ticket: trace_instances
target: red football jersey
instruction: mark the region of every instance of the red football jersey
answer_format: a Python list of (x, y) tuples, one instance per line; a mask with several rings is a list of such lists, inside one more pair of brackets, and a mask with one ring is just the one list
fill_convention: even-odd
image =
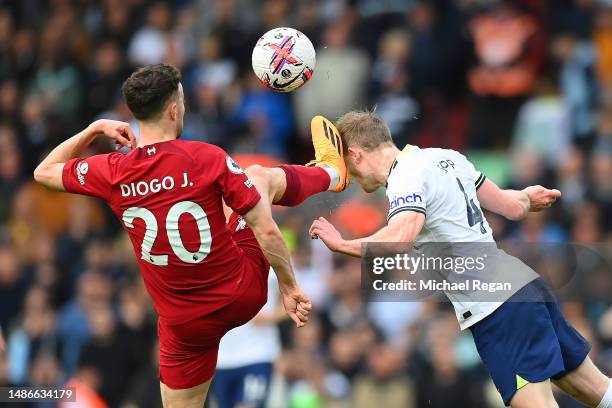
[(89, 195), (105, 199), (130, 236), (146, 286), (159, 316), (167, 325), (180, 324), (215, 311), (231, 302), (235, 297), (244, 262), (242, 250), (235, 244), (227, 227), (222, 205), (222, 200), (238, 214), (243, 215), (253, 208), (260, 199), (260, 195), (242, 170), (220, 147), (200, 142), (174, 140), (137, 148), (127, 154), (113, 153), (74, 159), (66, 163), (63, 172), (63, 185), (68, 192)]

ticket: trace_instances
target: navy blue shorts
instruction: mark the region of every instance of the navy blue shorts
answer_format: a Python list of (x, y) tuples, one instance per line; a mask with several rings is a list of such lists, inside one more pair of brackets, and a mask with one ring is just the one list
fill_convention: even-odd
[(530, 382), (541, 382), (550, 378), (556, 379), (577, 368), (586, 358), (590, 350), (590, 344), (564, 318), (552, 292), (539, 277), (520, 290), (489, 316), (470, 327), (478, 351), (507, 407), (518, 389)]
[(273, 370), (272, 363), (259, 363), (231, 369), (217, 369), (211, 385), (211, 396), (219, 408), (233, 407), (239, 404), (244, 404), (254, 408), (264, 408), (268, 394)]

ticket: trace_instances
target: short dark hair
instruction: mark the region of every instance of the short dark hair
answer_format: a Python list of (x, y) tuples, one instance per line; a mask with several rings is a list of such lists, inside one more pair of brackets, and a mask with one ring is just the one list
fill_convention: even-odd
[(181, 80), (181, 73), (176, 67), (170, 64), (154, 64), (143, 67), (132, 73), (128, 79), (123, 83), (122, 92), (126, 102), (130, 110), (136, 119), (143, 120), (147, 120), (157, 117), (162, 111), (170, 99), (175, 96), (178, 90), (178, 85)]

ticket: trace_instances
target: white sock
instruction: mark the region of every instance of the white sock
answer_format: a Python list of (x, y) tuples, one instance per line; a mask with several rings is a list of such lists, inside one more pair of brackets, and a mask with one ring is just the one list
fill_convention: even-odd
[(607, 391), (605, 393), (597, 408), (612, 408), (612, 380), (609, 380)]
[(336, 187), (340, 181), (340, 175), (338, 171), (334, 168), (325, 164), (317, 164), (318, 167), (320, 167), (326, 171), (330, 177), (330, 184), (328, 188), (328, 190), (330, 190)]

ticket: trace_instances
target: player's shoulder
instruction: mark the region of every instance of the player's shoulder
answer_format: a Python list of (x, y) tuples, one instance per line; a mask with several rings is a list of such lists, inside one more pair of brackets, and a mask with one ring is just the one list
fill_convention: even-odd
[(204, 142), (198, 141), (182, 140), (175, 140), (170, 143), (171, 148), (165, 151), (174, 150), (181, 155), (187, 156), (185, 158), (195, 164), (199, 163), (204, 164), (210, 169), (211, 164), (218, 162), (225, 162), (227, 154), (221, 147)]
[(118, 174), (121, 174), (121, 167), (126, 155), (119, 152), (110, 152), (79, 158), (75, 158), (66, 162), (64, 166), (62, 175), (65, 187), (72, 179), (77, 180), (81, 186), (90, 186), (95, 185), (95, 181), (101, 182), (103, 181), (112, 183)]
[(396, 159), (392, 167), (390, 176), (401, 178), (404, 176), (413, 176), (424, 173), (428, 167), (429, 159), (429, 154), (425, 151), (428, 149), (423, 149), (414, 146), (402, 150)]
[(408, 155), (400, 154), (392, 166), (387, 182), (387, 194), (394, 194), (398, 189), (402, 190), (409, 187), (420, 186), (426, 185), (429, 171), (426, 165), (426, 161), (420, 152), (414, 150)]
[(428, 148), (422, 149), (423, 153), (423, 156), (427, 158), (427, 164), (432, 166), (439, 167), (443, 168), (448, 165), (455, 167), (456, 166), (462, 166), (467, 165), (470, 163), (466, 156), (462, 153), (458, 151), (452, 149), (436, 148)]
[(420, 149), (425, 157), (433, 159), (449, 157), (465, 157), (461, 153), (457, 151), (452, 149), (440, 148), (430, 147), (432, 148), (428, 148)]
[(183, 150), (190, 153), (196, 153), (198, 154), (205, 153), (213, 155), (226, 155), (225, 151), (220, 147), (216, 145), (200, 141), (186, 140), (178, 139), (172, 142), (174, 146)]
[(244, 172), (240, 167), (229, 155), (224, 149), (219, 146), (199, 141), (174, 140), (175, 147), (187, 152), (187, 153), (196, 166), (200, 164), (205, 165), (206, 173), (215, 173), (218, 171), (223, 171), (227, 167), (232, 173), (239, 174)]
[(389, 185), (397, 182), (404, 183), (409, 179), (413, 181), (419, 181), (426, 183), (428, 179), (435, 176), (439, 170), (447, 166), (463, 166), (468, 160), (459, 152), (451, 149), (435, 148), (420, 148), (414, 146), (403, 150), (399, 155), (389, 178)]
[(116, 168), (121, 165), (122, 161), (126, 158), (126, 154), (118, 152), (112, 152), (106, 153), (98, 154), (80, 159), (78, 159), (79, 165), (79, 171), (86, 173), (91, 169), (112, 170)]

